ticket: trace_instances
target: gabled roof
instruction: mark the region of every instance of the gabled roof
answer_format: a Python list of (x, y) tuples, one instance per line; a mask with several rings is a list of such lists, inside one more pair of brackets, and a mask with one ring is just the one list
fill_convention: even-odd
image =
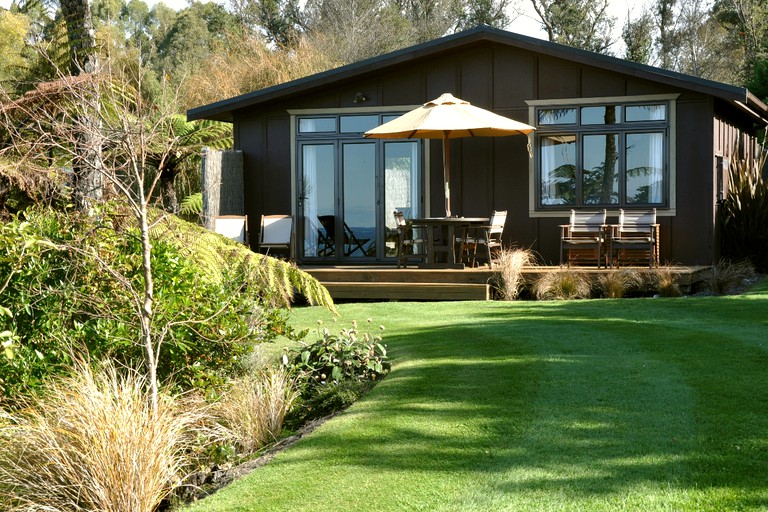
[(192, 109), (187, 112), (188, 120), (209, 119), (232, 122), (234, 111), (249, 108), (255, 108), (299, 94), (304, 95), (332, 85), (337, 86), (345, 82), (359, 79), (370, 73), (383, 71), (391, 67), (437, 57), (445, 53), (487, 42), (496, 43), (603, 69), (654, 82), (710, 95), (732, 103), (752, 116), (758, 121), (768, 124), (768, 107), (745, 88), (729, 85), (579, 49), (485, 26), (475, 28), (313, 75)]

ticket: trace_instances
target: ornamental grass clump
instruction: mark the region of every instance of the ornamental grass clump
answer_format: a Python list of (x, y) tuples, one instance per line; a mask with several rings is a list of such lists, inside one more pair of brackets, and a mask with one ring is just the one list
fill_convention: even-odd
[(229, 388), (213, 408), (213, 412), (226, 431), (226, 437), (238, 448), (238, 453), (246, 455), (251, 454), (278, 438), (282, 431), (284, 419), (298, 395), (295, 380), (284, 367), (278, 368), (267, 368), (251, 376), (247, 376), (232, 382)]
[(664, 297), (679, 297), (683, 295), (682, 291), (679, 285), (676, 272), (670, 267), (666, 266), (662, 266), (651, 271), (650, 275), (650, 279), (659, 296)]
[(0, 425), (0, 502), (7, 511), (49, 510), (119, 512), (154, 512), (165, 497), (188, 476), (191, 466), (187, 458), (204, 421), (204, 414), (182, 409), (182, 400), (176, 397), (161, 393), (156, 412), (153, 412), (145, 378), (133, 371), (118, 372), (111, 364), (94, 371), (82, 363), (71, 376), (54, 381), (39, 398), (30, 399), (25, 408), (13, 413), (4, 413)]
[(639, 289), (643, 283), (642, 277), (636, 270), (630, 269), (620, 269), (622, 270), (611, 271), (605, 274), (600, 275), (597, 280), (597, 289), (601, 296), (608, 298), (623, 298), (628, 292)]
[(725, 295), (741, 287), (747, 282), (755, 277), (755, 267), (747, 260), (736, 262), (722, 259), (718, 264), (714, 266), (704, 275), (705, 284), (714, 295)]
[(493, 262), (494, 275), (492, 280), (500, 299), (505, 300), (514, 300), (518, 298), (525, 285), (525, 280), (521, 271), (527, 266), (531, 266), (535, 261), (534, 253), (530, 250), (524, 249), (502, 249), (497, 257)]
[(581, 273), (568, 270), (559, 270), (542, 274), (533, 286), (533, 293), (536, 298), (540, 300), (564, 300), (589, 298), (591, 294), (591, 286), (589, 281), (585, 275)]

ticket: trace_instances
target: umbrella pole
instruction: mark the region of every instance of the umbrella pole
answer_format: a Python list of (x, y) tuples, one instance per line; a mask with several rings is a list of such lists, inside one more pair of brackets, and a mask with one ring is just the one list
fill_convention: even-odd
[(450, 139), (448, 138), (449, 132), (445, 131), (443, 140), (444, 156), (444, 180), (445, 202), (446, 217), (451, 217), (450, 190)]

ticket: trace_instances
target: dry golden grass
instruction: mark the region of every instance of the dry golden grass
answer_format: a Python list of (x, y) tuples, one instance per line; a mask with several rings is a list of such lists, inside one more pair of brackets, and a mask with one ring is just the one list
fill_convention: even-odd
[(522, 272), (524, 267), (532, 265), (535, 260), (534, 254), (531, 250), (523, 249), (503, 249), (494, 261), (493, 268), (495, 272), (493, 281), (499, 296), (503, 300), (513, 300), (517, 299), (525, 284)]
[(541, 275), (534, 285), (533, 289), (533, 293), (536, 298), (540, 300), (545, 300), (578, 299), (589, 298), (591, 294), (591, 286), (589, 280), (584, 274), (570, 270), (555, 270)]
[(187, 475), (186, 455), (202, 418), (200, 414), (181, 410), (179, 398), (162, 395), (157, 413), (152, 412), (145, 379), (134, 371), (119, 372), (110, 364), (95, 372), (83, 363), (72, 376), (53, 382), (43, 397), (32, 400), (24, 411), (4, 413), (0, 425), (0, 503), (9, 511), (47, 510), (125, 512), (151, 512)]
[(213, 412), (226, 430), (227, 436), (236, 446), (239, 452), (245, 454), (253, 453), (267, 444), (275, 440), (282, 430), (284, 418), (298, 395), (293, 378), (282, 368), (262, 370), (253, 376), (245, 377), (232, 383), (229, 390), (213, 408)]
[(627, 292), (642, 287), (643, 279), (638, 271), (631, 269), (623, 269), (613, 271), (600, 275), (597, 280), (597, 287), (601, 295), (608, 298), (623, 298)]

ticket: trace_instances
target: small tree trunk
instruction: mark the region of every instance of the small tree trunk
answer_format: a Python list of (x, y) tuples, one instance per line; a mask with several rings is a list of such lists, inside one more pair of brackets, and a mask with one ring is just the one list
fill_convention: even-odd
[(152, 410), (156, 415), (158, 408), (159, 395), (157, 377), (157, 369), (158, 357), (153, 340), (152, 331), (154, 292), (151, 258), (151, 242), (149, 234), (149, 228), (146, 203), (142, 202), (139, 212), (139, 216), (142, 250), (142, 263), (144, 280), (143, 304), (141, 310), (141, 336), (146, 358), (147, 377), (149, 381)]
[(178, 214), (179, 210), (179, 205), (175, 189), (175, 183), (176, 171), (175, 166), (170, 166), (164, 167), (160, 170), (160, 179), (162, 199), (164, 210), (170, 213)]

